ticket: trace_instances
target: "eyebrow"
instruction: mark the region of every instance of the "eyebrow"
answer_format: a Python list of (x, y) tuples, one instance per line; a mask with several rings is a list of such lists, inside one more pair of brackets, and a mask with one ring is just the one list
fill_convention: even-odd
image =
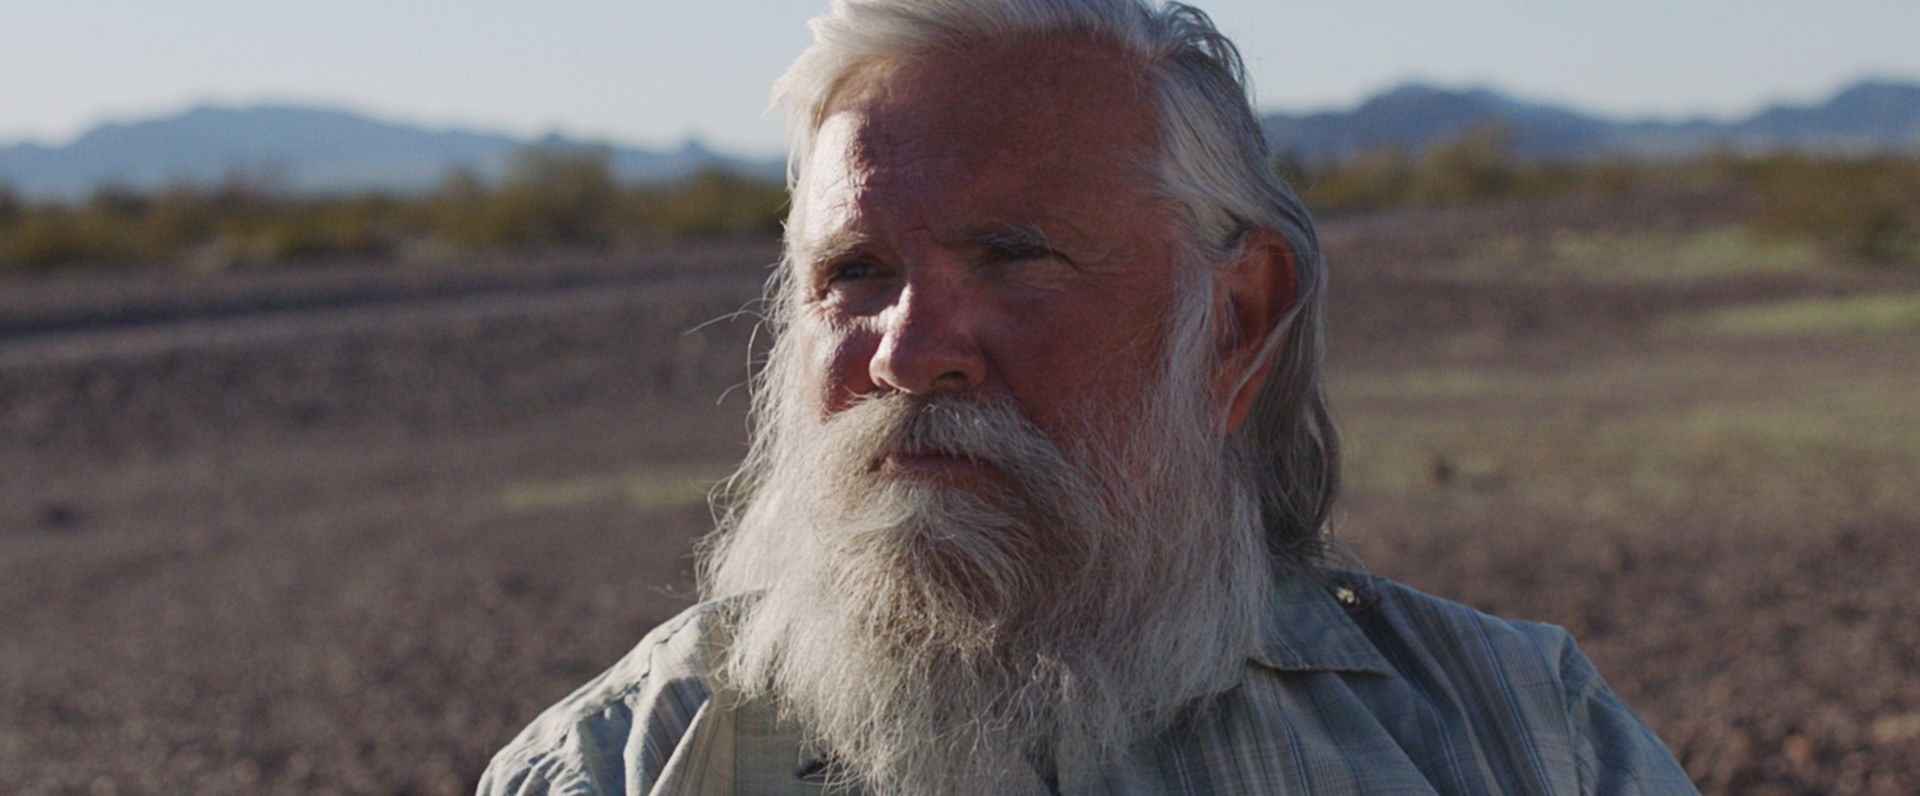
[(1052, 251), (1057, 248), (1052, 238), (1034, 224), (1026, 223), (1001, 222), (984, 226), (960, 230), (949, 243), (963, 246), (996, 249), (1023, 249), (1038, 248)]
[[(993, 222), (937, 236), (936, 240), (940, 245), (959, 248), (1016, 249), (1038, 248), (1053, 251), (1059, 250), (1056, 241), (1035, 224), (1012, 222)], [(802, 250), (802, 262), (811, 265), (835, 262), (871, 246), (875, 239), (870, 233), (854, 229), (840, 229), (827, 234)]]
[(813, 264), (831, 262), (845, 257), (870, 245), (873, 239), (871, 235), (851, 229), (841, 229), (830, 233), (802, 249), (802, 263)]

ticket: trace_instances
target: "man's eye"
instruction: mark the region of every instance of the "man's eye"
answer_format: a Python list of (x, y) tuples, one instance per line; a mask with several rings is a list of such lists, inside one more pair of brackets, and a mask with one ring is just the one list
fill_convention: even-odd
[(992, 260), (1003, 262), (1014, 262), (1041, 259), (1052, 259), (1058, 257), (1058, 253), (1044, 246), (1032, 245), (1007, 245), (995, 247), (991, 253)]
[(854, 294), (866, 294), (882, 283), (889, 273), (885, 265), (866, 258), (858, 258), (836, 263), (824, 264), (818, 272), (819, 276), (815, 288), (821, 295), (836, 294), (843, 296)]
[(828, 270), (828, 283), (868, 279), (880, 275), (881, 271), (876, 265), (867, 262), (855, 261), (837, 265)]

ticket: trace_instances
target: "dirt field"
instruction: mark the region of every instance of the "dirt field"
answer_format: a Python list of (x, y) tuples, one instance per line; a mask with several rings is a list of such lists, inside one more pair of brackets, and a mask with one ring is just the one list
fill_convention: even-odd
[[(740, 455), (751, 318), (720, 322), (755, 296), (773, 249), (742, 247), (611, 260), (584, 256), (403, 269), (347, 264), (273, 273), (0, 283), (0, 793), (455, 792), (469, 791), (490, 754), (545, 706), (600, 670), (690, 598), (690, 545), (710, 525), (702, 490)], [(1851, 268), (1794, 245), (1753, 240), (1733, 226), (1742, 209), (1724, 198), (1674, 196), (1603, 204), (1503, 207), (1330, 220), (1323, 226), (1335, 270), (1333, 382), (1350, 451), (1348, 496), (1336, 530), (1369, 569), (1494, 612), (1564, 624), (1709, 793), (1920, 793), (1920, 399), (1920, 273)]]

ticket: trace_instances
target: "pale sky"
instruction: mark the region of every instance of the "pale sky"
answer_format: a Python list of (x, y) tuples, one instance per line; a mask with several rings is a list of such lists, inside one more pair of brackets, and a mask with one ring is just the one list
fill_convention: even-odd
[[(694, 135), (727, 152), (767, 156), (780, 150), (780, 124), (765, 111), (769, 84), (809, 41), (803, 22), (825, 8), (825, 0), (353, 0), (0, 0), (0, 144), (30, 140), (59, 145), (98, 121), (139, 119), (203, 103), (295, 102), (341, 106), (387, 119), (533, 135), (552, 131), (627, 144), (668, 147)], [(1409, 0), (1197, 0), (1247, 56), (1263, 110), (1346, 108), (1377, 91), (1413, 78), (1453, 87), (1484, 84), (1527, 99), (1557, 102), (1617, 116), (1740, 116), (1776, 101), (1812, 102), (1861, 77), (1920, 79), (1920, 3), (1915, 0), (1663, 0), (1596, 2), (1461, 0), (1449, 3)]]

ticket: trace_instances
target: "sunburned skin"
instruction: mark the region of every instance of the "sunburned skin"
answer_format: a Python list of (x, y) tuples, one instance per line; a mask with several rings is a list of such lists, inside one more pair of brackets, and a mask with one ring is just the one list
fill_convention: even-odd
[[(884, 89), (858, 81), (844, 90), (816, 137), (794, 238), (801, 309), (794, 325), (817, 383), (823, 418), (877, 394), (991, 393), (1010, 397), (1055, 441), (1070, 440), (1095, 425), (1117, 435), (1128, 433), (1125, 417), (1090, 418), (1099, 407), (1119, 406), (1156, 373), (1168, 311), (1175, 299), (1177, 248), (1166, 208), (1143, 169), (1115, 168), (1116, 164), (1151, 162), (1155, 122), (1128, 65), (1106, 48), (1065, 46), (1004, 51), (981, 58), (908, 63), (886, 71)], [(961, 478), (982, 464), (938, 451), (902, 451), (880, 463), (890, 472), (945, 480)]]

